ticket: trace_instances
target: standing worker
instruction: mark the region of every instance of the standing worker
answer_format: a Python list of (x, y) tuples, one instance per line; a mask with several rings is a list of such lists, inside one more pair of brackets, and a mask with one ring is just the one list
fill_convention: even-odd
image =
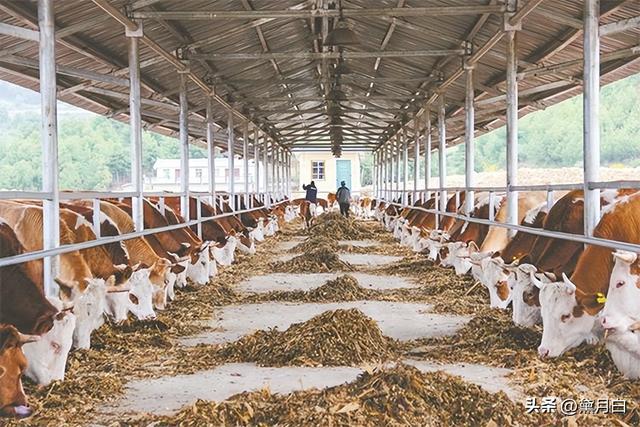
[(317, 204), (317, 189), (315, 185), (314, 181), (311, 181), (309, 185), (307, 185), (303, 184), (302, 186), (303, 190), (306, 190), (306, 194), (305, 199), (306, 200), (313, 204)]
[(346, 182), (341, 180), (341, 187), (337, 190), (336, 194), (336, 198), (338, 202), (340, 209), (341, 214), (346, 217), (349, 218), (350, 200), (350, 191), (348, 187), (346, 187)]

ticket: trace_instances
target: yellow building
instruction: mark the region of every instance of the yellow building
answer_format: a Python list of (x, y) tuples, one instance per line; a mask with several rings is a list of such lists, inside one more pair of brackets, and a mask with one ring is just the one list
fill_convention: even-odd
[(298, 165), (298, 182), (296, 188), (292, 188), (293, 197), (301, 197), (305, 194), (302, 188), (302, 184), (307, 184), (314, 180), (318, 190), (318, 196), (322, 197), (326, 197), (327, 193), (331, 192), (335, 193), (343, 179), (355, 197), (361, 190), (360, 167), (360, 162), (359, 153), (355, 152), (344, 152), (340, 158), (335, 158), (330, 152), (299, 152), (295, 154)]

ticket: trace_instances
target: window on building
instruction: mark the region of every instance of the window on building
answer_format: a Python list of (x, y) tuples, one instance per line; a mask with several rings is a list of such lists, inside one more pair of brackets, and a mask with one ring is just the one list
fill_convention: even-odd
[(160, 177), (164, 179), (170, 179), (170, 174), (171, 170), (167, 168), (164, 168), (160, 169)]
[(312, 161), (312, 179), (315, 180), (324, 180), (325, 178), (325, 162), (323, 161)]
[(199, 168), (196, 168), (195, 171), (195, 176), (197, 179), (201, 179), (203, 174), (203, 169)]

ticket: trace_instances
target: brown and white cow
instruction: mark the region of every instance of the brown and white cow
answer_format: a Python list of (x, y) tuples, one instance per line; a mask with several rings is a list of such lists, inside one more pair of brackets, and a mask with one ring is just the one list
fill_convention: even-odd
[[(529, 252), (510, 265), (505, 265), (506, 269), (514, 272), (512, 291), (513, 297), (513, 318), (516, 323), (523, 326), (532, 326), (536, 321), (541, 320), (539, 296), (539, 288), (533, 284), (534, 278), (543, 283), (555, 280), (565, 274), (569, 276), (574, 272), (577, 262), (583, 251), (584, 244), (561, 239), (556, 239), (538, 236)], [(564, 195), (553, 205), (544, 221), (543, 228), (547, 230), (582, 235), (584, 231), (583, 221), (584, 211), (583, 191), (575, 190)], [(601, 206), (605, 206), (611, 203), (619, 195), (624, 195), (631, 192), (630, 190), (606, 190), (601, 193)]]
[(27, 366), (27, 361), (22, 351), (22, 347), (25, 343), (33, 340), (33, 338), (21, 334), (14, 326), (6, 324), (0, 324), (0, 416), (20, 418), (29, 417), (32, 413), (32, 409), (28, 406), (27, 399), (23, 389), (21, 378)]
[[(95, 277), (79, 250), (60, 254), (60, 267), (58, 277), (54, 278), (60, 289), (60, 298), (65, 302), (72, 302), (77, 321), (74, 333), (74, 347), (86, 349), (90, 347), (90, 338), (91, 332), (103, 324), (107, 286), (104, 279)], [(10, 225), (19, 241), (26, 251), (32, 251), (43, 250), (43, 216), (42, 207), (9, 203), (0, 203), (0, 216)], [(41, 259), (32, 263), (25, 264), (25, 272), (33, 282), (37, 284), (40, 289), (45, 289), (43, 281), (43, 263)], [(66, 224), (61, 218), (60, 223), (60, 244), (75, 244), (75, 234)]]
[[(604, 297), (608, 293), (609, 282), (613, 266), (612, 250), (604, 247), (588, 245), (578, 260), (575, 270), (569, 279), (564, 273), (562, 282), (545, 283), (535, 282), (541, 287), (539, 297), (543, 322), (543, 337), (538, 350), (540, 357), (555, 357), (585, 341), (591, 343), (597, 342), (601, 328), (595, 317), (603, 307)], [(603, 211), (602, 217), (594, 231), (594, 237), (633, 243), (640, 243), (640, 194), (627, 190), (616, 191), (616, 197)]]
[[(146, 320), (156, 316), (151, 307), (153, 287), (150, 281), (148, 271), (133, 271), (142, 269), (140, 263), (133, 265), (130, 259), (124, 242), (117, 242), (80, 251), (95, 276), (112, 282), (115, 286), (109, 286), (107, 290), (105, 310), (105, 314), (116, 322), (126, 321), (129, 312), (140, 320)], [(93, 208), (79, 204), (65, 204), (66, 208), (61, 210), (61, 216), (67, 223), (68, 227), (73, 227), (77, 243), (96, 239), (92, 226), (88, 221), (81, 221), (93, 217)], [(101, 236), (116, 236), (121, 234), (117, 224), (105, 213), (101, 211)], [(71, 211), (80, 217), (71, 215)]]
[[(133, 310), (136, 310), (138, 314), (133, 313), (139, 318), (155, 318), (154, 306), (163, 308), (166, 303), (168, 285), (172, 286), (175, 281), (175, 273), (171, 272), (172, 264), (168, 259), (158, 256), (146, 239), (141, 237), (124, 240), (131, 263), (140, 267), (133, 274), (131, 280), (135, 279), (137, 274), (140, 283), (147, 283), (152, 286), (143, 288), (146, 292), (140, 297), (131, 298), (134, 305)], [(110, 202), (101, 201), (100, 208), (116, 225), (122, 234), (134, 233), (135, 229), (132, 218), (121, 208)], [(151, 292), (151, 298), (148, 297)]]

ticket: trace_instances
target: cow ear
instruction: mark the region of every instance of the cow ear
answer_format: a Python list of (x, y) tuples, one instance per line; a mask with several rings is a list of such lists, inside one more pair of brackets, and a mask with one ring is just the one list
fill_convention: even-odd
[(54, 281), (58, 284), (61, 294), (66, 298), (71, 298), (73, 290), (74, 290), (75, 286), (71, 283), (66, 282), (63, 280), (59, 278), (54, 278)]
[(569, 295), (574, 294), (576, 290), (576, 287), (566, 275), (564, 272), (562, 276), (563, 277), (563, 281), (565, 285), (566, 290)]
[(613, 252), (614, 261), (618, 260), (627, 264), (631, 264), (635, 262), (637, 258), (637, 254), (632, 252), (621, 250), (615, 250), (617, 251)]

